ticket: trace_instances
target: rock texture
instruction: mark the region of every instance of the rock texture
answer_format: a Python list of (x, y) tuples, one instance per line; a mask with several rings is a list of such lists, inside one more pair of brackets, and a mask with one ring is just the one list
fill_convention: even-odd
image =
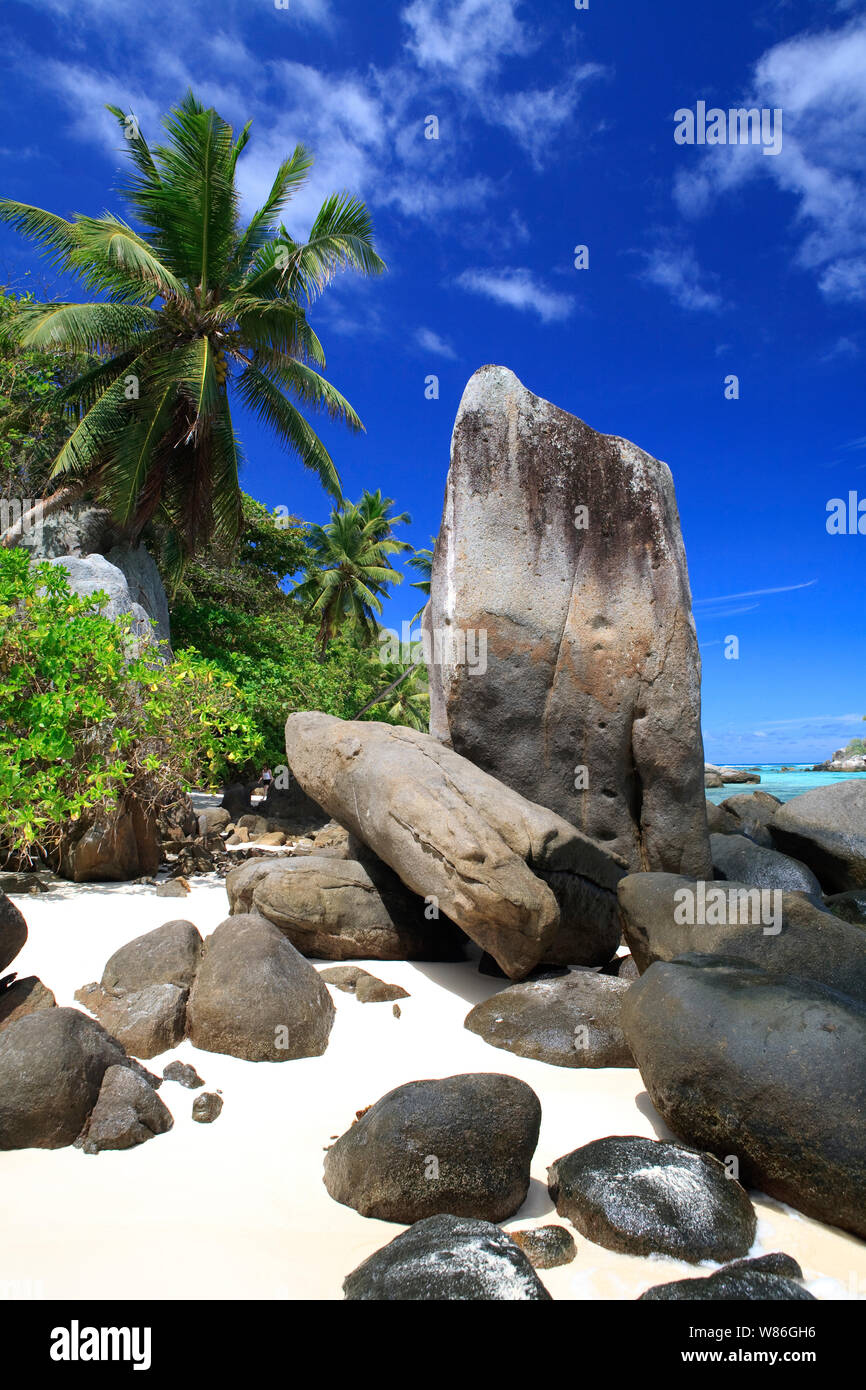
[(821, 886), (814, 874), (801, 862), (779, 852), (756, 844), (744, 835), (732, 834), (713, 834), (710, 838), (713, 867), (716, 877), (758, 887), (811, 894), (821, 896)]
[(130, 642), (131, 654), (138, 654), (143, 649), (157, 646), (157, 638), (150, 615), (141, 604), (132, 598), (125, 573), (99, 553), (85, 556), (61, 555), (51, 558), (49, 562), (66, 570), (70, 589), (76, 594), (87, 597), (103, 591), (107, 596), (107, 601), (100, 610), (104, 616), (115, 622), (122, 617), (131, 617)]
[(343, 1281), (346, 1300), (383, 1301), (550, 1301), (550, 1297), (525, 1255), (507, 1234), (489, 1222), (442, 1214), (418, 1222), (363, 1262)]
[[(631, 868), (702, 874), (709, 871), (704, 805), (704, 761), (700, 722), (700, 660), (691, 609), (690, 588), (672, 477), (667, 466), (623, 439), (599, 434), (583, 422), (531, 393), (507, 368), (486, 365), (467, 384), (456, 420), (441, 528), (434, 557), (427, 629), (431, 643), (431, 732), (513, 789), (553, 811), (624, 858)], [(486, 662), (477, 661), (472, 634), (486, 634)], [(588, 770), (588, 786), (581, 790), (580, 766)], [(458, 651), (461, 641), (468, 645), (469, 661)]]
[(96, 1022), (73, 1008), (51, 1008), (28, 1014), (0, 1032), (0, 1150), (36, 1147), (54, 1149), (72, 1144), (80, 1134), (96, 1102), (107, 1069), (114, 1066), (134, 1066), (119, 1043)]
[(273, 861), (254, 859), (229, 873), (226, 883), (231, 914), (257, 912), (279, 928), (304, 956), (331, 960), (362, 959), (437, 959), (439, 933), (437, 922), (426, 919), (424, 901), (405, 888), (395, 873), (381, 864), (377, 884), (366, 866), (353, 859), (309, 855)]
[(574, 964), (605, 964), (617, 947), (620, 929), (613, 892), (625, 865), (551, 812), (523, 798), (429, 736), (410, 729), (371, 722), (349, 722), (316, 712), (290, 715), (286, 728), (288, 761), (304, 789), (390, 866), (408, 888), (437, 909), (492, 954), (509, 977), (519, 979), (559, 944)]
[(656, 963), (630, 989), (622, 1010), (623, 1026), (653, 1104), (676, 1136), (720, 1157), (738, 1156), (741, 1180), (809, 1215), (863, 1237), (866, 1233), (866, 1005), (813, 983), (768, 973), (748, 964), (722, 958), (691, 956), (674, 963)]
[(801, 860), (811, 868), (828, 894), (866, 887), (866, 780), (851, 780), (814, 789), (782, 805), (769, 823), (769, 830), (778, 849)]
[(757, 1219), (747, 1193), (737, 1181), (729, 1178), (723, 1164), (708, 1154), (642, 1137), (612, 1136), (588, 1144), (557, 1160), (549, 1170), (549, 1189), (559, 1214), (567, 1217), (583, 1236), (613, 1251), (636, 1255), (663, 1254), (693, 1263), (708, 1259), (722, 1261), (746, 1254), (754, 1241)]
[(282, 1062), (301, 1057), (320, 1056), (326, 1049), (335, 1013), (333, 1001), (314, 968), (295, 949), (277, 928), (258, 916), (242, 915), (228, 918), (206, 939), (203, 959), (192, 989), (187, 1009), (188, 1034), (194, 1045), (204, 1050), (225, 1053), (252, 1061)]
[(4, 988), (0, 981), (0, 1030), (4, 1029), (19, 1019), (37, 1011), (57, 1006), (54, 994), (35, 975), (14, 980)]
[(681, 1280), (652, 1287), (640, 1295), (639, 1301), (815, 1301), (813, 1296), (798, 1281), (802, 1279), (802, 1271), (796, 1261), (783, 1254), (774, 1254), (749, 1260), (737, 1261), (704, 1278)]
[(570, 1263), (576, 1258), (577, 1248), (573, 1236), (565, 1227), (553, 1224), (530, 1229), (510, 1232), (511, 1237), (525, 1254), (534, 1268), (541, 1269), (559, 1267)]
[(104, 1150), (121, 1150), (131, 1148), (169, 1130), (173, 1125), (173, 1119), (168, 1109), (150, 1085), (138, 1074), (126, 1067), (114, 1065), (108, 1068), (104, 1076), (97, 1100), (81, 1140), (81, 1146), (86, 1154), (96, 1154)]
[(441, 1213), (502, 1222), (515, 1214), (526, 1198), (530, 1179), (530, 1165), (539, 1135), (541, 1108), (537, 1096), (527, 1084), (507, 1075), (477, 1073), (413, 1082), (394, 1089), (365, 1111), (325, 1154), (324, 1183), (331, 1197), (366, 1216), (408, 1224)]
[(20, 911), (4, 892), (0, 892), (0, 972), (7, 967), (15, 958), (26, 942), (28, 933), (26, 922)]
[[(766, 897), (768, 929), (761, 917), (758, 899), (742, 895), (762, 893), (744, 884), (727, 881), (702, 885), (705, 898), (704, 924), (690, 925), (678, 917), (677, 894), (686, 891), (695, 895), (696, 909), (701, 885), (675, 875), (629, 875), (618, 887), (625, 936), (642, 973), (656, 960), (671, 961), (686, 953), (732, 956), (754, 963), (774, 974), (797, 975), (866, 1001), (866, 934), (799, 893), (780, 893), (781, 929), (777, 934), (772, 921), (772, 898)], [(710, 902), (719, 901), (718, 920)]]
[(194, 924), (185, 920), (173, 920), (152, 931), (134, 939), (119, 949), (109, 959), (102, 974), (101, 985), (105, 991), (133, 991), (160, 984), (171, 984), (187, 990), (191, 987), (201, 960), (203, 944), (200, 934)]
[(564, 1067), (634, 1067), (634, 1061), (619, 1024), (620, 1005), (629, 985), (627, 980), (586, 971), (576, 971), (558, 979), (513, 985), (474, 1007), (466, 1017), (464, 1026), (494, 1046), (522, 1056)]

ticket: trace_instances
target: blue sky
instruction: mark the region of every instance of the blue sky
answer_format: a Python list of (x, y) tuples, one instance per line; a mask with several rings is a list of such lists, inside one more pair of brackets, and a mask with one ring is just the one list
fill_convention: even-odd
[[(255, 120), (239, 176), (248, 211), (263, 198), (279, 160), (301, 139), (317, 152), (316, 173), (286, 219), (294, 234), (305, 231), (325, 193), (345, 187), (368, 200), (390, 274), (374, 283), (341, 278), (311, 315), (328, 353), (328, 374), (363, 416), (366, 436), (324, 430), (349, 496), (380, 486), (414, 517), (406, 537), (420, 547), (438, 527), (454, 416), (468, 376), (487, 361), (506, 364), (533, 390), (606, 432), (625, 436), (670, 465), (676, 482), (704, 665), (704, 724), (707, 758), (734, 762), (821, 759), (865, 729), (866, 535), (827, 535), (827, 503), (852, 492), (866, 500), (866, 3), (761, 0), (697, 6), (693, 0), (594, 0), (582, 11), (569, 0), (289, 0), (288, 10), (260, 0), (3, 0), (0, 32), (7, 70), (0, 91), (2, 192), (65, 214), (120, 209), (115, 191), (124, 158), (105, 101), (134, 109), (147, 136), (189, 85), (233, 123)], [(677, 145), (674, 112), (701, 102), (721, 109), (750, 106), (783, 111), (783, 151), (768, 157), (760, 147)], [(318, 486), (250, 421), (240, 420), (248, 461), (244, 485), (267, 503), (322, 521), (329, 508)], [(44, 273), (31, 246), (0, 228), (0, 270), (7, 281)], [(410, 574), (386, 614), (395, 626), (418, 606)], [(589, 270), (574, 269), (574, 246), (589, 246)], [(740, 399), (725, 400), (725, 379), (739, 376)], [(440, 377), (439, 400), (424, 399), (429, 374)], [(425, 118), (439, 119), (439, 140), (425, 140)], [(739, 637), (739, 660), (724, 659), (730, 635)]]

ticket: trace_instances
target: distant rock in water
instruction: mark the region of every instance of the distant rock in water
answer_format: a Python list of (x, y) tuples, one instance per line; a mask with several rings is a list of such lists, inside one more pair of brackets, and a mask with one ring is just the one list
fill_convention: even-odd
[(529, 392), (508, 368), (485, 365), (468, 382), (456, 420), (441, 528), (433, 562), (431, 600), (424, 624), (430, 646), (431, 733), (532, 801), (543, 804), (626, 860), (631, 868), (709, 874), (704, 802), (704, 761), (700, 722), (700, 661), (673, 482), (669, 468), (624, 439), (597, 433), (580, 420)]

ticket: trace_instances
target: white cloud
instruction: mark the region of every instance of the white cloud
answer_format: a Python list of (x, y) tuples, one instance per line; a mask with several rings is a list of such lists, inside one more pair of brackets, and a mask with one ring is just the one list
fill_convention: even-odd
[(641, 275), (644, 280), (665, 290), (680, 307), (689, 311), (719, 311), (722, 307), (722, 299), (716, 292), (707, 288), (702, 282), (702, 273), (693, 250), (685, 246), (664, 244), (645, 254), (647, 263)]
[(694, 601), (695, 607), (726, 603), (732, 600), (738, 600), (756, 597), (761, 597), (791, 592), (812, 587), (818, 582), (814, 580), (791, 585), (774, 587), (742, 592), (709, 599), (699, 599)]
[(459, 276), (456, 283), (468, 291), (482, 295), (504, 305), (523, 311), (536, 312), (544, 323), (562, 321), (569, 317), (575, 305), (572, 297), (546, 288), (538, 281), (532, 271), (526, 268), (506, 268), (498, 271), (477, 269), (468, 269)]
[(684, 216), (703, 216), (717, 198), (743, 187), (751, 178), (771, 177), (782, 191), (796, 198), (796, 225), (800, 236), (796, 264), (816, 277), (819, 287), (828, 300), (866, 300), (866, 120), (866, 18), (858, 17), (840, 28), (798, 36), (770, 48), (755, 65), (750, 93), (741, 105), (783, 110), (783, 149), (777, 157), (765, 158), (759, 146), (719, 146), (703, 154), (698, 168), (681, 171), (675, 182), (675, 199)]
[(447, 0), (412, 0), (401, 15), (410, 32), (405, 45), (420, 68), (467, 91), (477, 92), (497, 76), (505, 58), (527, 55), (535, 44), (516, 12), (520, 0)]
[(416, 341), (423, 350), (450, 360), (457, 360), (457, 354), (449, 343), (434, 331), (427, 328), (420, 328), (416, 335)]
[(537, 168), (541, 168), (556, 156), (555, 137), (574, 120), (582, 89), (585, 83), (604, 74), (606, 70), (598, 64), (586, 64), (579, 68), (564, 82), (544, 90), (527, 90), (505, 95), (491, 102), (487, 111), (488, 119), (495, 119), (512, 134), (517, 141), (530, 155)]

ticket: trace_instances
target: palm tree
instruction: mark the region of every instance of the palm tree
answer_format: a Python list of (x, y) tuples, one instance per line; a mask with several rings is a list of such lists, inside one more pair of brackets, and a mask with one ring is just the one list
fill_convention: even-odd
[(293, 596), (306, 607), (308, 616), (319, 620), (319, 640), (323, 659), (329, 643), (340, 630), (347, 630), (363, 646), (375, 641), (379, 630), (377, 618), (382, 612), (382, 598), (388, 596), (388, 585), (402, 583), (403, 575), (391, 565), (390, 556), (412, 548), (393, 534), (393, 526), (410, 522), (409, 514), (389, 515), (394, 500), (366, 491), (358, 504), (346, 503), (332, 511), (330, 521), (324, 526), (312, 525), (308, 537), (310, 556), (305, 578), (293, 591)]
[[(431, 593), (433, 550), (426, 548), (420, 548), (408, 559), (407, 563), (422, 574), (423, 578), (411, 585), (426, 596), (425, 602), (411, 620), (413, 624), (421, 618)], [(431, 537), (431, 543), (435, 546), (435, 537)]]
[[(123, 192), (143, 231), (114, 216), (63, 218), (23, 203), (0, 199), (0, 218), (44, 244), (61, 270), (76, 273), (101, 299), (92, 303), (52, 303), (34, 306), (15, 321), (19, 343), (28, 348), (98, 353), (101, 360), (64, 390), (63, 399), (78, 424), (58, 455), (51, 475), (63, 483), (42, 509), (51, 511), (91, 486), (133, 536), (152, 518), (166, 525), (179, 563), (207, 540), (229, 549), (238, 535), (242, 512), (238, 476), (242, 453), (230, 412), (229, 391), (273, 430), (283, 446), (317, 474), (328, 492), (341, 499), (340, 478), (326, 448), (294, 402), (360, 430), (364, 427), (352, 407), (318, 371), (326, 364), (321, 344), (306, 319), (306, 309), (342, 267), (373, 275), (386, 268), (373, 248), (371, 220), (363, 203), (347, 194), (333, 194), (323, 203), (306, 242), (296, 242), (277, 221), (282, 208), (308, 178), (313, 159), (302, 144), (280, 165), (266, 202), (243, 228), (235, 179), (237, 161), (249, 139), (249, 124), (238, 134), (212, 109), (205, 109), (191, 93), (164, 120), (168, 142), (150, 150), (133, 117), (108, 107), (123, 128), (134, 169)], [(21, 525), (2, 537), (7, 545), (17, 541)]]
[(430, 698), (426, 674), (418, 675), (421, 663), (394, 662), (383, 664), (383, 676), (390, 679), (390, 684), (353, 717), (357, 718), (383, 704), (385, 718), (424, 732), (428, 731)]

